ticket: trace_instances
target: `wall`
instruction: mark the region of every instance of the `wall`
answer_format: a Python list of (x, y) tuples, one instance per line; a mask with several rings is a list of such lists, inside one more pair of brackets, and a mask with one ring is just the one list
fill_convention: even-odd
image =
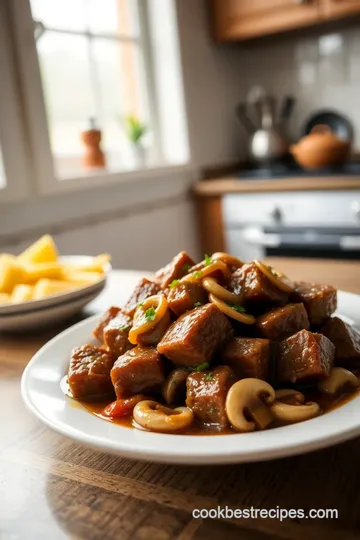
[(237, 161), (244, 156), (245, 147), (244, 142), (244, 133), (236, 120), (234, 110), (236, 105), (244, 96), (245, 82), (243, 72), (243, 47), (237, 44), (229, 45), (219, 45), (214, 42), (211, 36), (210, 23), (210, 3), (206, 0), (177, 0), (180, 42), (182, 61), (191, 155), (193, 163), (200, 166), (206, 166), (227, 163)]
[[(104, 252), (111, 253), (114, 268), (147, 270), (153, 271), (165, 264), (178, 252), (184, 249), (195, 258), (199, 256), (196, 236), (194, 232), (195, 228), (193, 207), (189, 201), (184, 200), (155, 207), (146, 211), (132, 212), (122, 217), (114, 217), (97, 221), (87, 225), (56, 232), (54, 238), (60, 251), (65, 254), (86, 254), (94, 255)], [(13, 253), (19, 253), (32, 242), (38, 237), (29, 235), (27, 239), (1, 246), (1, 251)]]
[(335, 109), (349, 117), (353, 121), (355, 132), (355, 147), (360, 150), (360, 109), (358, 105), (360, 92), (360, 26), (340, 30), (330, 34), (319, 33), (311, 37), (303, 37), (282, 36), (273, 40), (251, 45), (244, 45), (239, 66), (245, 82), (244, 95), (253, 84), (262, 84), (277, 96), (282, 96), (290, 92), (298, 99), (291, 127), (294, 139), (298, 139), (303, 122), (313, 111), (325, 108)]

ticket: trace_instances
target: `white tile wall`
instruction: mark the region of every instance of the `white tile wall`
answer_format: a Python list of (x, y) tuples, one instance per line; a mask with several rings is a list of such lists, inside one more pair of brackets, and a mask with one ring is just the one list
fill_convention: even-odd
[(323, 34), (319, 29), (319, 34), (311, 37), (297, 37), (285, 36), (271, 42), (255, 44), (244, 49), (239, 65), (246, 83), (246, 91), (254, 84), (261, 84), (265, 86), (277, 96), (282, 96), (289, 92), (294, 94), (298, 100), (291, 125), (291, 132), (295, 141), (299, 136), (301, 128), (306, 118), (314, 111), (325, 108), (330, 108), (338, 111), (349, 117), (353, 123), (355, 132), (355, 148), (360, 151), (360, 26), (355, 26), (337, 31), (329, 34)]

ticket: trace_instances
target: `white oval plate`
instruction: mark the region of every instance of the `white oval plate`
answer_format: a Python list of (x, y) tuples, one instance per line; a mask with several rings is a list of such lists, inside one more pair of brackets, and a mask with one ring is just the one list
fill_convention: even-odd
[[(320, 417), (298, 424), (254, 433), (211, 436), (168, 435), (153, 433), (122, 427), (98, 418), (80, 406), (74, 406), (74, 402), (62, 393), (60, 382), (68, 367), (71, 349), (75, 346), (91, 342), (91, 333), (99, 316), (97, 315), (70, 328), (53, 339), (38, 351), (24, 371), (21, 386), (22, 396), (29, 410), (50, 428), (83, 444), (103, 451), (131, 458), (167, 463), (192, 464), (238, 463), (272, 459), (299, 454), (326, 447), (347, 440), (360, 434), (360, 395), (341, 407)], [(339, 291), (339, 306), (337, 314), (360, 326), (360, 296)]]
[[(89, 285), (69, 292), (47, 297), (43, 299), (24, 302), (17, 304), (5, 304), (0, 306), (0, 331), (25, 331), (55, 324), (72, 317), (78, 313), (84, 307), (101, 293), (105, 286), (108, 275), (112, 266), (108, 263), (104, 267), (104, 275), (102, 279), (95, 283)], [(60, 261), (70, 264), (86, 264), (92, 261), (94, 257), (86, 256), (65, 256), (60, 258)]]

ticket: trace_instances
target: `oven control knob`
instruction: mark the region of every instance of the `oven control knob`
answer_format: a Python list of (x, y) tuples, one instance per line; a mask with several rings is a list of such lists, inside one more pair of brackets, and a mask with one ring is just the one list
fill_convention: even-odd
[(351, 204), (351, 208), (353, 215), (356, 219), (360, 220), (360, 202), (356, 200), (353, 200)]
[(282, 217), (282, 213), (280, 208), (276, 205), (274, 205), (270, 207), (268, 211), (269, 216), (276, 221), (281, 221)]

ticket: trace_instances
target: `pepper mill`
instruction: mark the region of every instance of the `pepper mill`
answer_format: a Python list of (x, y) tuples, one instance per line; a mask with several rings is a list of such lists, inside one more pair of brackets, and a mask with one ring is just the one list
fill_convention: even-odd
[(85, 131), (81, 132), (81, 139), (85, 147), (85, 151), (82, 160), (84, 167), (89, 168), (105, 168), (105, 156), (100, 146), (102, 134), (101, 130), (97, 129), (96, 124), (94, 118), (90, 118), (90, 129)]

